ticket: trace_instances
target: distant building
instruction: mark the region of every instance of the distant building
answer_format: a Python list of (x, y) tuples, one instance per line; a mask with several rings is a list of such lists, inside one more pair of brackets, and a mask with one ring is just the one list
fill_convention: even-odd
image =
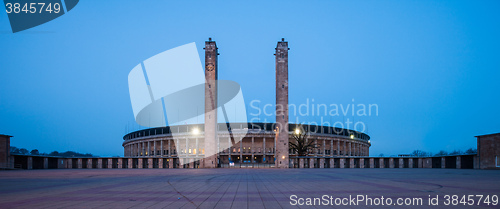
[(483, 135), (476, 136), (477, 140), (477, 144), (479, 167), (481, 169), (500, 169), (500, 133), (491, 134)]
[(10, 139), (12, 136), (0, 134), (0, 169), (9, 169), (13, 168), (13, 165), (12, 160), (10, 156)]

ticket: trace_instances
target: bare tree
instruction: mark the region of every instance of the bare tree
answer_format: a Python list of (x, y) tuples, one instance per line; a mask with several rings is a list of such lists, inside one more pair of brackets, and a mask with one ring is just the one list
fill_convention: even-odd
[(477, 150), (472, 148), (470, 148), (464, 152), (466, 153), (464, 154), (477, 154)]
[[(304, 156), (308, 154), (310, 149), (312, 149), (316, 148), (315, 141), (315, 139), (308, 140), (308, 132), (304, 131), (297, 131), (293, 134), (293, 138), (289, 141), (289, 148), (297, 153), (298, 156)], [(301, 130), (299, 127), (297, 130)]]
[(414, 150), (411, 155), (417, 157), (424, 157), (429, 156), (429, 154), (421, 150)]
[(445, 156), (449, 154), (446, 152), (447, 151), (442, 150), (441, 151), (434, 155), (435, 156)]

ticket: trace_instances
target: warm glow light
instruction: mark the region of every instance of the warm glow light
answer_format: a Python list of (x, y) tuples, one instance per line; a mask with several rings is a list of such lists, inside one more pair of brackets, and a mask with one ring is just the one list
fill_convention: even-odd
[(353, 139), (354, 139), (354, 135), (350, 135), (350, 138)]
[(200, 131), (199, 130), (198, 128), (195, 128), (192, 130), (193, 134), (198, 135)]
[(369, 141), (368, 139), (368, 143), (371, 143), (370, 139)]
[(299, 129), (295, 129), (295, 134), (300, 134), (300, 130)]
[(283, 154), (282, 159), (285, 159), (285, 156)]

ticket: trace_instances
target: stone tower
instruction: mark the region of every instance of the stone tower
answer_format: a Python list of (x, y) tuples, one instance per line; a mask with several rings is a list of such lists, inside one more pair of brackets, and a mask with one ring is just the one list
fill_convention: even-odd
[(204, 166), (202, 167), (209, 168), (217, 168), (217, 108), (218, 102), (217, 97), (218, 63), (217, 59), (218, 53), (218, 49), (215, 42), (210, 37), (209, 40), (205, 42), (205, 80), (206, 78), (205, 85), (205, 131), (204, 129), (205, 141), (204, 143), (205, 147), (205, 153)]
[(275, 61), (276, 65), (276, 132), (276, 145), (275, 164), (276, 168), (289, 168), (289, 155), (288, 122), (289, 119), (288, 104), (288, 42), (285, 42), (283, 37), (277, 44), (275, 55), (276, 59)]

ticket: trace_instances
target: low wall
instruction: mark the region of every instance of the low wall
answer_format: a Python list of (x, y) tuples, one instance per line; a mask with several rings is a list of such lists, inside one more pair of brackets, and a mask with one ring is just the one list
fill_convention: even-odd
[[(477, 168), (477, 155), (459, 155), (457, 156), (431, 157), (420, 158), (416, 157), (322, 157), (302, 157), (290, 156), (289, 168), (393, 168), (439, 168), (462, 169), (472, 169)], [(133, 158), (125, 157), (114, 157), (106, 158), (102, 157), (82, 158), (65, 158), (41, 156), (19, 155), (13, 155), (15, 167), (21, 169), (123, 169), (146, 168), (199, 168), (200, 162), (187, 159), (169, 158), (137, 157)], [(240, 168), (271, 168), (275, 166), (265, 164), (249, 163), (242, 163), (237, 165), (222, 164), (218, 167), (227, 168), (235, 167)], [(190, 163), (183, 164), (186, 159)]]

